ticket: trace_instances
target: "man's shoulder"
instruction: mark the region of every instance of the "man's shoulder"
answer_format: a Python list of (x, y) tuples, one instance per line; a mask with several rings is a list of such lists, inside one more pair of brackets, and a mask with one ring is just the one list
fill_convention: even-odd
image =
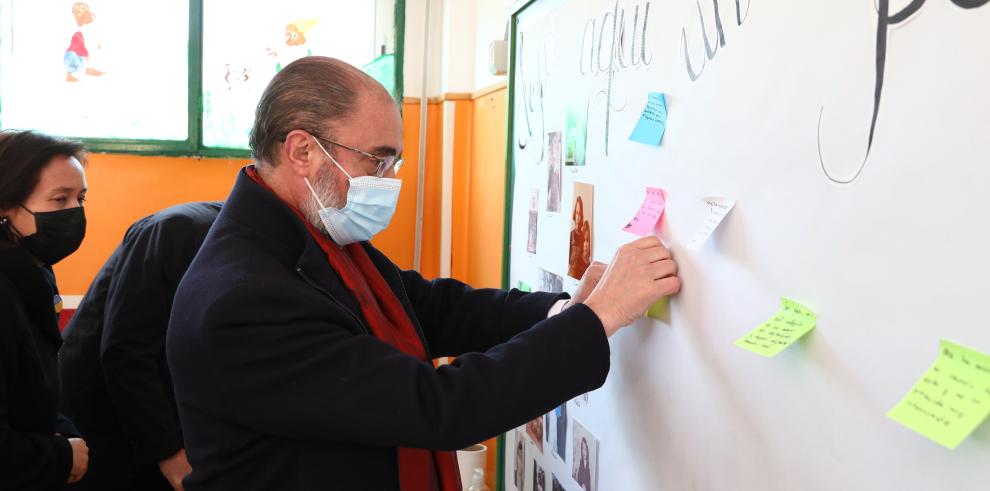
[(189, 267), (180, 285), (180, 289), (195, 293), (198, 298), (215, 298), (229, 291), (249, 292), (255, 290), (260, 290), (276, 285), (288, 275), (293, 275), (292, 258), (286, 251), (276, 250), (267, 241), (250, 230), (240, 227), (235, 223), (219, 223), (206, 238)]
[(177, 234), (181, 237), (190, 234), (200, 234), (205, 235), (220, 213), (221, 207), (221, 202), (192, 202), (173, 206), (147, 216), (134, 223), (131, 233), (142, 233), (163, 232), (169, 234), (162, 238), (167, 238)]

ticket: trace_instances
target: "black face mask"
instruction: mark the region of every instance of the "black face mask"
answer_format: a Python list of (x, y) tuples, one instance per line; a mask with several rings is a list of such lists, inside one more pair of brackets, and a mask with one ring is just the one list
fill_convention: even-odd
[(51, 212), (33, 212), (22, 206), (27, 211), (33, 215), (36, 223), (36, 233), (28, 236), (22, 236), (8, 221), (9, 225), (20, 238), (19, 243), (23, 247), (36, 258), (47, 265), (53, 265), (76, 251), (84, 239), (86, 228), (86, 220), (84, 210), (82, 206)]

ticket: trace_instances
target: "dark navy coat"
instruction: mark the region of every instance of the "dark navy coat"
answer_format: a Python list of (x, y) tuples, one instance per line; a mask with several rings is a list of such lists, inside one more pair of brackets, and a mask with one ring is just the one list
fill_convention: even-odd
[(363, 246), (405, 308), (432, 357), (457, 356), (455, 363), (437, 369), (369, 335), (358, 305), (300, 219), (275, 196), (254, 182), (242, 170), (229, 198), (177, 290), (167, 336), (167, 350), (185, 442), (193, 472), (185, 481), (187, 491), (216, 490), (398, 489), (397, 446), (455, 451), (520, 425), (571, 398), (603, 385), (609, 368), (609, 346), (600, 319), (585, 305), (576, 305), (547, 320), (547, 312), (560, 295), (472, 288), (450, 279), (427, 281), (414, 271), (402, 271), (368, 243)]

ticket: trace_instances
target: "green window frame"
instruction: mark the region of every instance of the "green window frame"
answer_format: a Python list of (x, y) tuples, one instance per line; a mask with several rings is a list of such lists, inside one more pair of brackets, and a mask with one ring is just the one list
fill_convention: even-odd
[[(90, 152), (164, 156), (177, 156), (227, 158), (250, 158), (250, 151), (245, 149), (212, 147), (208, 147), (203, 144), (203, 17), (203, 5), (206, 0), (189, 0), (188, 91), (187, 97), (188, 131), (187, 140), (155, 140), (100, 138), (79, 138)], [(394, 24), (395, 32), (395, 95), (400, 106), (403, 95), (403, 74), (405, 18), (405, 0), (395, 0)], [(0, 100), (0, 116), (2, 116), (2, 100)], [(59, 135), (71, 138), (74, 135)], [(4, 43), (5, 39), (0, 39), (0, 43)]]

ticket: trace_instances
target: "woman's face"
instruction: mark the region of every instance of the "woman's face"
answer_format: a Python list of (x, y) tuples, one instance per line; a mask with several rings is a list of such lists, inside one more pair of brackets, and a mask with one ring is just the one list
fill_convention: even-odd
[(86, 199), (87, 186), (83, 167), (75, 157), (55, 156), (40, 173), (38, 184), (20, 207), (0, 211), (0, 215), (8, 218), (15, 229), (23, 236), (27, 236), (35, 234), (37, 230), (34, 217), (28, 210), (35, 213), (57, 211), (81, 206)]
[(572, 218), (576, 227), (580, 227), (584, 220), (583, 217), (583, 202), (579, 196), (575, 202), (573, 215)]
[(581, 445), (581, 456), (582, 460), (588, 460), (589, 456), (589, 450), (587, 442), (585, 438), (582, 438)]

